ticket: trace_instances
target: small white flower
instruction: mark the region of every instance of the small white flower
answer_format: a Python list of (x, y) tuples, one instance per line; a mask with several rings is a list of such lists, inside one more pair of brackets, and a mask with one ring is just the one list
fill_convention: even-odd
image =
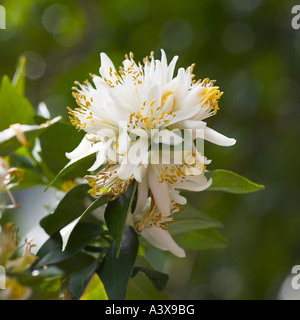
[[(73, 163), (91, 154), (96, 153), (96, 161), (88, 171), (99, 171), (86, 177), (92, 187), (91, 194), (95, 196), (111, 194), (117, 197), (126, 191), (130, 183), (135, 179), (138, 183), (138, 195), (136, 209), (134, 213), (134, 223), (138, 231), (154, 244), (179, 256), (183, 256), (180, 248), (167, 249), (167, 244), (171, 237), (165, 229), (166, 223), (172, 214), (178, 209), (178, 205), (186, 203), (186, 199), (180, 195), (178, 189), (200, 191), (209, 187), (211, 183), (204, 175), (206, 165), (210, 163), (195, 145), (195, 129), (201, 129), (202, 138), (218, 145), (229, 146), (235, 144), (235, 140), (227, 137), (209, 128), (204, 120), (218, 112), (218, 101), (222, 94), (214, 82), (207, 79), (200, 81), (193, 80), (193, 65), (185, 69), (180, 67), (175, 77), (174, 72), (177, 56), (168, 64), (164, 50), (160, 60), (155, 60), (153, 53), (144, 59), (143, 64), (134, 62), (133, 54), (127, 55), (118, 71), (105, 53), (100, 54), (101, 59), (100, 76), (92, 75), (94, 86), (86, 80), (83, 85), (76, 82), (73, 93), (79, 108), (69, 110), (71, 122), (80, 130), (84, 130), (86, 134), (79, 146), (73, 151), (66, 154)], [(192, 132), (190, 147), (178, 152), (176, 148), (184, 143), (180, 133), (184, 130)], [(161, 149), (162, 144), (171, 148), (169, 162), (153, 161), (153, 148), (159, 157), (166, 155)], [(151, 200), (150, 210), (145, 210), (150, 191)], [(177, 163), (176, 158), (178, 154), (184, 155), (182, 161)]]
[[(5, 191), (8, 195), (12, 203), (11, 205), (5, 205), (4, 207), (0, 205), (0, 208), (18, 208), (18, 205), (17, 205), (13, 196), (10, 190), (10, 189), (18, 184), (20, 180), (24, 179), (23, 178), (23, 174), (21, 170), (16, 168), (9, 168), (8, 162), (7, 162), (5, 158), (0, 157), (0, 192)], [(14, 178), (16, 174), (17, 174), (19, 178), (18, 182), (14, 183), (10, 183)]]

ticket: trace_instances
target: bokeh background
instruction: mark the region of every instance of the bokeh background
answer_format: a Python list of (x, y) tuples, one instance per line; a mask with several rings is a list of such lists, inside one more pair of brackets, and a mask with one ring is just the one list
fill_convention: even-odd
[[(300, 32), (291, 27), (291, 9), (297, 1), (267, 0), (196, 0), (179, 1), (169, 0), (112, 0), (106, 1), (84, 0), (47, 1), (29, 0), (4, 0), (1, 4), (7, 9), (7, 29), (0, 31), (0, 74), (13, 75), (18, 58), (24, 54), (27, 58), (27, 73), (26, 94), (36, 108), (41, 101), (46, 102), (52, 116), (61, 115), (67, 119), (66, 106), (75, 107), (71, 91), (74, 80), (83, 81), (88, 77), (89, 72), (98, 73), (100, 51), (106, 52), (118, 66), (125, 54), (133, 50), (136, 60), (141, 60), (153, 50), (160, 58), (160, 48), (164, 48), (170, 61), (176, 53), (180, 57), (177, 67), (197, 63), (194, 72), (197, 78), (209, 77), (216, 80), (224, 94), (220, 102), (220, 110), (216, 116), (207, 120), (210, 126), (237, 140), (237, 144), (230, 148), (222, 148), (206, 143), (206, 156), (213, 160), (208, 169), (221, 168), (234, 171), (266, 186), (264, 191), (247, 195), (236, 195), (214, 192), (196, 193), (191, 200), (196, 206), (224, 223), (223, 233), (229, 240), (228, 248), (196, 252), (188, 252), (186, 260), (155, 253), (156, 265), (171, 276), (166, 292), (171, 299), (259, 299), (300, 298), (300, 293), (290, 287), (291, 268), (300, 262), (300, 213), (299, 209), (300, 177), (299, 162), (300, 116)], [(38, 224), (40, 213), (31, 213), (29, 209), (28, 216), (22, 217), (25, 233)], [(25, 202), (37, 201), (33, 192), (22, 197)], [(133, 299), (138, 297), (128, 294)]]

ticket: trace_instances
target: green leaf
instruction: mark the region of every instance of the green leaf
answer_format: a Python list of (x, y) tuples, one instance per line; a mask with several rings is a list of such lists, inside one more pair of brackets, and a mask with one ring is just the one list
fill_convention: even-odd
[(115, 242), (113, 242), (105, 258), (101, 264), (97, 272), (105, 287), (109, 299), (114, 300), (120, 300), (125, 299), (126, 295), (127, 288), (128, 282), (131, 276), (133, 268), (136, 258), (139, 244), (137, 234), (132, 228), (127, 226), (125, 229), (123, 239), (119, 256), (116, 259), (116, 246)]
[(169, 277), (167, 274), (154, 270), (149, 269), (144, 267), (134, 267), (132, 274), (132, 277), (134, 277), (139, 271), (144, 273), (150, 279), (154, 286), (158, 291), (163, 291), (165, 288), (167, 284)]
[(72, 256), (68, 259), (63, 260), (59, 263), (55, 263), (55, 267), (56, 266), (63, 270), (68, 277), (76, 272), (85, 268), (91, 264), (95, 261), (95, 259), (91, 254), (87, 253), (83, 250), (81, 250), (74, 255)]
[(175, 214), (175, 223), (169, 224), (169, 229), (172, 230), (172, 235), (189, 232), (189, 231), (196, 230), (205, 229), (215, 227), (222, 227), (222, 224), (220, 222), (213, 219), (209, 216), (195, 208), (189, 205), (185, 205), (183, 208), (183, 212)]
[(157, 290), (153, 285), (149, 278), (142, 273), (138, 273), (135, 277), (131, 278), (130, 278), (127, 289), (126, 300), (167, 300), (168, 298), (166, 294), (167, 293), (157, 291)]
[(56, 264), (62, 261), (67, 260), (83, 249), (85, 246), (101, 234), (102, 230), (102, 226), (98, 224), (86, 223), (80, 223), (74, 230), (69, 240), (68, 245), (65, 251), (62, 251), (62, 240), (59, 233), (56, 233), (49, 238), (42, 246), (37, 253), (39, 259), (34, 265), (34, 269), (39, 269), (45, 265)]
[[(64, 122), (59, 122), (53, 126), (48, 130), (44, 132), (40, 135), (40, 141), (42, 150), (41, 155), (49, 169), (56, 175), (66, 166), (69, 161), (64, 154), (71, 151), (76, 148), (84, 136), (83, 132), (78, 133), (72, 125), (68, 123)], [(73, 166), (67, 170), (59, 174), (61, 178), (64, 174), (66, 179), (73, 179), (79, 177), (83, 177), (86, 173), (87, 169), (92, 165), (94, 158), (88, 157), (87, 161), (85, 161), (89, 163), (78, 162)]]
[(3, 76), (1, 84), (0, 93), (0, 110), (1, 118), (0, 127), (0, 131), (6, 129), (12, 124), (16, 123), (34, 125), (34, 109), (33, 107), (26, 97), (22, 96), (18, 91), (16, 87), (11, 84), (9, 79), (7, 76)]
[(51, 235), (57, 232), (81, 215), (85, 211), (86, 207), (83, 201), (87, 198), (89, 187), (87, 184), (81, 184), (71, 189), (63, 198), (59, 203), (54, 212), (43, 218), (40, 222), (41, 227), (45, 230), (47, 234)]
[(87, 156), (86, 156), (75, 162), (71, 161), (59, 172), (47, 187), (46, 190), (55, 183), (58, 179), (63, 177), (64, 176), (69, 173), (75, 172), (77, 168), (89, 168), (95, 160), (95, 154), (91, 154)]
[[(91, 205), (96, 200), (87, 193), (90, 188), (87, 184), (80, 184), (71, 189), (63, 198), (59, 203), (55, 210), (50, 214), (42, 219), (40, 222), (40, 224), (45, 231), (50, 235), (54, 234), (82, 215), (82, 214), (86, 209), (86, 202), (90, 201)], [(95, 209), (103, 205), (108, 201), (108, 197), (105, 196), (97, 199), (98, 200), (91, 209)], [(86, 219), (87, 221), (91, 219)]]
[(99, 261), (102, 256), (102, 254), (100, 254), (98, 258), (93, 261), (93, 263), (71, 275), (68, 286), (71, 293), (73, 297), (77, 298), (75, 299), (80, 299), (86, 289), (94, 274), (99, 264)]
[(127, 219), (128, 214), (130, 214), (131, 208), (135, 194), (136, 190), (136, 182), (131, 184), (131, 185), (124, 194), (120, 195), (116, 200), (109, 202), (106, 208), (105, 213), (105, 218), (106, 224), (114, 239), (116, 244), (116, 253), (118, 258), (120, 250), (124, 231)]
[(103, 205), (108, 202), (108, 198), (107, 196), (103, 196), (96, 199), (81, 215), (62, 229), (61, 228), (60, 232), (62, 239), (62, 250), (64, 251), (69, 242), (69, 237), (70, 239), (71, 234), (77, 225), (88, 215), (93, 211), (99, 207)]
[(212, 185), (206, 190), (211, 191), (221, 191), (238, 194), (247, 193), (258, 191), (264, 189), (264, 186), (252, 182), (246, 178), (235, 173), (230, 171), (224, 170), (213, 170), (206, 173), (206, 178), (213, 178)]
[[(16, 131), (11, 128), (4, 130), (0, 132), (0, 156), (6, 156), (13, 152), (22, 146), (22, 144), (17, 137)], [(21, 125), (20, 128), (21, 132), (23, 132), (25, 140), (28, 142), (39, 135), (50, 127), (56, 123), (61, 120), (61, 117), (56, 117), (55, 119), (49, 120), (44, 123), (40, 125)]]
[(182, 247), (187, 250), (200, 250), (209, 249), (222, 248), (226, 246), (228, 241), (218, 230), (214, 228), (209, 229), (192, 231), (187, 233), (174, 235), (174, 240)]
[(108, 300), (108, 297), (103, 284), (98, 275), (95, 272), (87, 287), (85, 291), (81, 297), (80, 300)]
[(23, 179), (18, 185), (13, 188), (13, 190), (27, 189), (28, 188), (34, 187), (40, 185), (44, 185), (47, 183), (43, 178), (41, 174), (33, 170), (26, 168), (22, 168), (21, 170), (23, 174)]
[(26, 62), (26, 58), (25, 56), (21, 56), (19, 60), (19, 62), (16, 71), (12, 80), (12, 84), (15, 86), (16, 90), (19, 94), (24, 95), (25, 93), (25, 74)]

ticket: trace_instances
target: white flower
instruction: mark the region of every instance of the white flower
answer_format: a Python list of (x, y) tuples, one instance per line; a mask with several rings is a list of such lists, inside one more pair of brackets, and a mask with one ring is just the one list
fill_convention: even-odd
[[(171, 215), (182, 210), (176, 202), (172, 199), (172, 195), (170, 195), (172, 200), (171, 212), (169, 215), (164, 216), (156, 205), (153, 193), (150, 198), (147, 198), (144, 208), (140, 209), (141, 202), (138, 200), (134, 213), (130, 215), (127, 221), (128, 224), (136, 228), (137, 231), (141, 233), (142, 237), (154, 246), (160, 249), (165, 251), (169, 251), (175, 255), (179, 257), (185, 257), (185, 251), (175, 242), (170, 233), (167, 227), (169, 222), (175, 222), (174, 216), (171, 217)], [(145, 195), (143, 188), (148, 187), (141, 184), (139, 186), (140, 195), (141, 194)]]
[[(14, 198), (10, 190), (10, 189), (18, 184), (20, 180), (24, 179), (23, 178), (23, 174), (21, 170), (16, 168), (9, 168), (8, 162), (7, 162), (5, 158), (0, 157), (0, 192), (5, 191), (8, 195), (12, 203), (11, 205), (5, 205), (4, 207), (0, 205), (0, 208), (17, 208), (18, 206), (16, 203)], [(10, 183), (14, 178), (16, 174), (20, 177), (18, 182), (14, 183)]]
[[(83, 85), (77, 82), (73, 94), (79, 107), (74, 110), (69, 108), (71, 122), (80, 130), (84, 130), (86, 134), (79, 146), (73, 151), (66, 154), (73, 163), (91, 154), (96, 153), (96, 161), (88, 171), (99, 171), (86, 177), (92, 187), (91, 194), (95, 196), (106, 194), (112, 194), (116, 197), (125, 192), (133, 180), (138, 181), (138, 196), (134, 219), (138, 231), (152, 242), (156, 239), (156, 245), (166, 250), (163, 240), (159, 241), (158, 238), (171, 239), (165, 228), (167, 222), (180, 204), (186, 204), (186, 199), (180, 195), (178, 189), (200, 191), (209, 187), (212, 182), (204, 177), (206, 165), (210, 163), (203, 155), (195, 143), (195, 138), (199, 137), (221, 146), (232, 146), (236, 141), (209, 128), (204, 120), (218, 112), (218, 100), (222, 94), (214, 82), (207, 79), (200, 81), (193, 80), (193, 65), (185, 69), (180, 67), (175, 77), (174, 72), (177, 56), (168, 65), (165, 53), (162, 49), (161, 60), (155, 60), (153, 53), (144, 59), (144, 64), (134, 62), (133, 55), (127, 56), (118, 71), (105, 53), (100, 54), (101, 59), (100, 76), (92, 75), (94, 87), (86, 80)], [(168, 146), (169, 162), (154, 161), (152, 156), (164, 157), (165, 153), (160, 146)], [(184, 256), (175, 243), (167, 249), (179, 256)], [(177, 149), (182, 146), (186, 139), (186, 132), (191, 132), (189, 148)], [(150, 191), (151, 200), (150, 210), (145, 210)], [(176, 160), (178, 155), (182, 156), (182, 162)], [(196, 129), (201, 130), (200, 137)], [(180, 136), (184, 130), (184, 137)], [(140, 221), (136, 223), (137, 216)]]
[[(160, 250), (169, 251), (175, 255), (179, 257), (185, 257), (185, 251), (180, 247), (176, 244), (165, 224), (168, 224), (169, 221), (174, 221), (174, 218), (162, 217), (156, 206), (153, 206), (153, 198), (148, 197), (143, 211), (136, 206), (134, 213), (128, 215), (126, 225), (138, 229), (143, 225), (143, 229), (140, 234), (147, 241), (152, 245)], [(104, 213), (105, 215), (106, 204), (92, 212), (95, 217), (105, 223)], [(173, 212), (182, 210), (177, 206), (175, 211)]]

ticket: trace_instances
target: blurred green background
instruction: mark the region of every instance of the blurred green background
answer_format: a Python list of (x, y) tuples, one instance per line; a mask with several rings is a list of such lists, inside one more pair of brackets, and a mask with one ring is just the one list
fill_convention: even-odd
[(75, 107), (71, 91), (74, 80), (82, 81), (89, 77), (88, 73), (99, 73), (99, 52), (104, 51), (110, 56), (116, 65), (120, 65), (125, 53), (133, 50), (136, 60), (141, 60), (153, 50), (160, 58), (160, 48), (164, 48), (170, 61), (174, 54), (179, 54), (178, 66), (186, 67), (196, 62), (195, 72), (197, 79), (207, 77), (216, 80), (224, 94), (219, 104), (220, 110), (216, 117), (208, 119), (209, 126), (237, 140), (237, 144), (230, 148), (222, 148), (206, 143), (206, 156), (213, 160), (208, 169), (221, 168), (234, 171), (266, 186), (264, 191), (248, 195), (236, 195), (207, 192), (194, 194), (191, 201), (205, 212), (221, 220), (224, 224), (223, 234), (229, 239), (229, 247), (222, 249), (187, 253), (187, 258), (182, 260), (174, 257), (156, 254), (157, 265), (172, 276), (166, 291), (171, 299), (270, 299), (285, 298), (299, 293), (289, 291), (289, 286), (282, 284), (289, 275), (293, 266), (300, 263), (299, 161), (300, 157), (298, 150), (300, 134), (299, 116), (300, 86), (300, 32), (291, 28), (291, 9), (297, 1), (267, 0), (193, 0), (186, 1), (156, 0), (63, 1), (5, 0), (1, 3), (7, 11), (7, 29), (0, 31), (0, 73), (12, 76), (20, 55), (27, 56), (27, 72), (26, 95), (36, 107), (40, 101), (45, 101), (52, 115), (62, 115), (67, 119), (66, 106)]

